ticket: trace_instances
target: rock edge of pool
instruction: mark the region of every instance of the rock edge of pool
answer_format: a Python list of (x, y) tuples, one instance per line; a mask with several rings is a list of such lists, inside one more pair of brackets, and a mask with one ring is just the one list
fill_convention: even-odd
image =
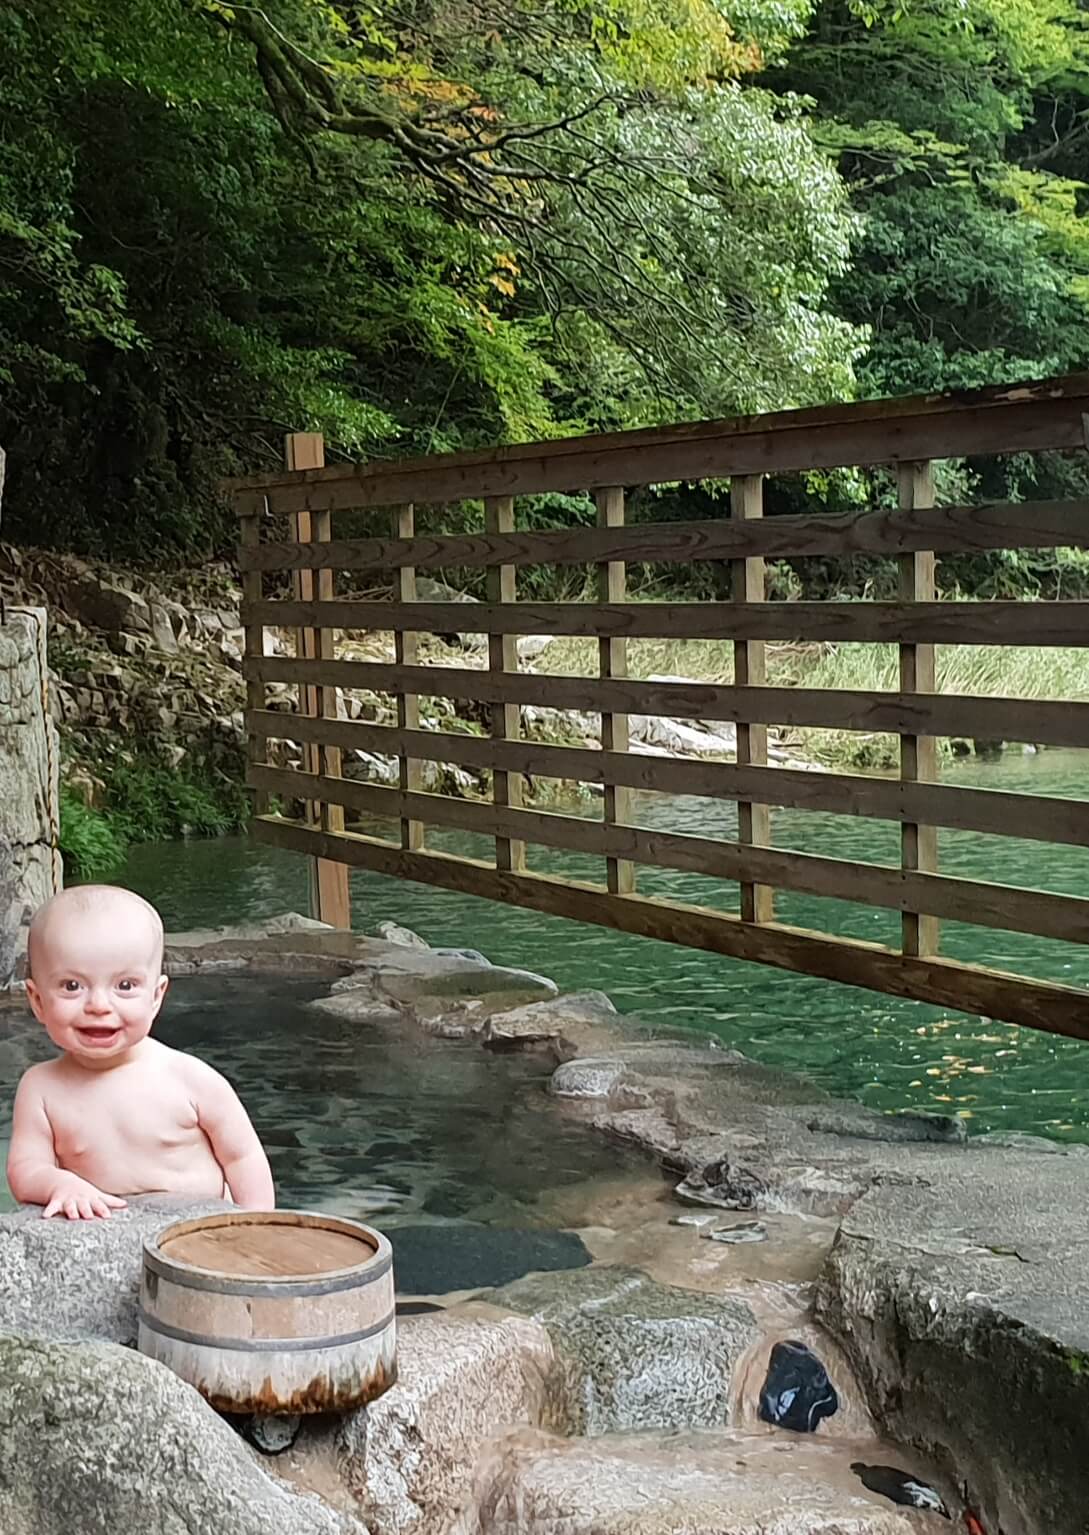
[[(949, 1529), (948, 1517), (981, 1535), (1085, 1535), (1089, 1470), (1083, 1447), (1089, 1411), (1089, 1149), (1015, 1135), (966, 1137), (960, 1121), (922, 1114), (884, 1115), (831, 1098), (802, 1078), (761, 1066), (702, 1037), (651, 1036), (620, 1017), (600, 992), (562, 996), (547, 978), (493, 964), (473, 950), (440, 950), (387, 923), (380, 939), (336, 932), (293, 914), (258, 925), (170, 936), (165, 960), (171, 974), (309, 975), (328, 984), (313, 1007), (367, 1029), (414, 1029), (474, 1050), (539, 1052), (549, 1066), (552, 1110), (646, 1153), (647, 1181), (634, 1191), (564, 1190), (553, 1211), (556, 1226), (579, 1230), (595, 1260), (589, 1268), (532, 1276), (488, 1293), (432, 1296), (439, 1309), (399, 1319), (397, 1385), (368, 1409), (311, 1422), (283, 1456), (262, 1456), (190, 1387), (133, 1349), (142, 1242), (173, 1218), (219, 1209), (144, 1199), (112, 1221), (71, 1228), (22, 1210), (0, 1218), (0, 1526), (7, 1535), (100, 1535), (135, 1521), (164, 1535), (197, 1528), (228, 1535), (765, 1535), (897, 1535)], [(774, 1363), (807, 1358), (840, 1411), (796, 1433), (765, 1409)]]

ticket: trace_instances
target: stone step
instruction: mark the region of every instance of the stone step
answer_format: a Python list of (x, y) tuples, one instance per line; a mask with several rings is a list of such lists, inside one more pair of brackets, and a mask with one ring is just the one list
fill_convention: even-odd
[(562, 1439), (533, 1430), (510, 1438), (498, 1453), (493, 1479), (481, 1498), (476, 1529), (465, 1528), (459, 1535), (938, 1535), (951, 1529), (949, 1520), (936, 1513), (897, 1506), (866, 1488), (851, 1468), (852, 1461), (902, 1463), (896, 1452), (870, 1441), (856, 1443), (787, 1436), (780, 1432), (723, 1430), (669, 1434), (606, 1435), (592, 1439)]

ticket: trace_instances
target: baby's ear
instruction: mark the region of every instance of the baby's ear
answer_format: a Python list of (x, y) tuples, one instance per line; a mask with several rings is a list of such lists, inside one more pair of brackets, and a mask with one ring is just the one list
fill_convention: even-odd
[(27, 999), (36, 1018), (42, 1023), (42, 1000), (40, 992), (34, 981), (28, 977), (25, 983)]
[(161, 1005), (169, 984), (169, 977), (164, 974), (159, 977), (155, 990), (154, 1004), (157, 1011)]

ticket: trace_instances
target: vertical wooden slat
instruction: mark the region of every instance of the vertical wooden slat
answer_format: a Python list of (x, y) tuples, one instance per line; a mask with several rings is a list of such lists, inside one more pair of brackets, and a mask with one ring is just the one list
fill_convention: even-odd
[[(598, 567), (597, 588), (599, 601), (612, 603), (626, 601), (626, 564), (622, 561), (608, 561)], [(623, 678), (627, 676), (627, 640), (622, 637), (599, 639), (599, 668), (601, 678)], [(625, 518), (624, 490), (620, 487), (608, 487), (596, 491), (597, 523), (599, 528), (623, 527)], [(625, 752), (629, 749), (629, 727), (627, 714), (603, 713), (601, 719), (601, 744), (604, 751)], [(605, 823), (622, 824), (629, 820), (630, 789), (605, 782), (603, 816)], [(631, 894), (635, 889), (635, 865), (629, 860), (607, 858), (607, 888), (614, 894)]]
[[(899, 598), (905, 603), (936, 600), (935, 561), (934, 552), (917, 552), (899, 556)], [(904, 644), (900, 646), (899, 670), (901, 690), (912, 692), (933, 692), (936, 686), (935, 647), (931, 644)], [(929, 461), (902, 463), (898, 469), (899, 506), (904, 511), (932, 507), (935, 501), (933, 467)], [(937, 744), (934, 736), (900, 736), (901, 779), (907, 781), (934, 781), (937, 777)], [(936, 872), (938, 862), (937, 829), (912, 823), (902, 823), (902, 868)], [(935, 954), (939, 946), (939, 921), (936, 917), (907, 912), (902, 916), (902, 949), (908, 955)]]
[[(348, 869), (345, 864), (325, 859), (312, 859), (310, 867), (310, 902), (312, 915), (338, 928), (351, 927)], [(285, 435), (285, 469), (293, 471), (324, 467), (324, 437), (319, 433), (294, 433)], [(295, 573), (293, 583), (298, 601), (330, 600), (334, 593), (334, 573), (331, 569), (318, 572), (304, 569)], [(306, 659), (335, 660), (335, 636), (331, 630), (308, 628), (297, 630), (296, 655)], [(299, 712), (310, 717), (338, 717), (336, 688), (302, 685), (299, 697)], [(300, 542), (331, 540), (331, 512), (299, 512), (294, 515), (293, 537)], [(305, 770), (341, 777), (342, 765), (340, 749), (305, 743), (302, 750)], [(307, 819), (327, 831), (344, 831), (344, 807), (307, 803)]]
[[(263, 657), (266, 652), (266, 629), (262, 623), (250, 623), (244, 626), (244, 652), (247, 657)], [(239, 542), (243, 548), (252, 548), (260, 544), (260, 519), (258, 513), (243, 515), (239, 520)], [(246, 707), (247, 717), (266, 708), (267, 696), (266, 684), (247, 677), (246, 686)], [(241, 579), (243, 600), (246, 604), (263, 601), (263, 574), (259, 571), (245, 571)], [(247, 732), (247, 765), (263, 762), (267, 747), (262, 737)], [(265, 790), (253, 790), (253, 808), (257, 815), (268, 813), (269, 795)]]
[[(398, 693), (396, 697), (396, 716), (399, 729), (419, 729), (419, 703), (418, 696)], [(418, 634), (408, 631), (396, 631), (395, 636), (395, 660), (397, 665), (416, 665), (418, 660)], [(418, 760), (399, 755), (399, 784), (402, 791), (418, 791), (422, 786), (422, 763)], [(401, 846), (408, 850), (418, 850), (424, 847), (424, 825), (421, 821), (402, 818), (400, 824)], [(414, 538), (414, 505), (408, 504), (394, 509), (393, 536), (402, 539)], [(414, 567), (405, 566), (398, 569), (397, 589), (399, 602), (412, 602), (416, 600), (416, 573)]]
[[(732, 561), (732, 593), (735, 601), (749, 603), (765, 600), (765, 569), (763, 557)], [(738, 686), (763, 686), (766, 680), (765, 651), (764, 641), (734, 641), (734, 678)], [(763, 483), (761, 475), (736, 476), (731, 483), (731, 516), (740, 519), (755, 519), (763, 516)], [(739, 842), (768, 847), (770, 839), (770, 811), (768, 805), (738, 802)], [(771, 886), (743, 881), (740, 886), (740, 915), (746, 922), (767, 922), (773, 919), (774, 896)], [(767, 766), (767, 725), (738, 723), (736, 761), (740, 765)]]
[[(492, 603), (516, 602), (516, 566), (500, 565), (487, 569), (487, 598)], [(485, 499), (485, 529), (488, 534), (514, 532), (514, 502), (512, 496)], [(511, 672), (518, 671), (517, 637), (513, 635), (490, 635), (489, 640), (489, 670)], [(518, 704), (496, 704), (491, 707), (491, 736), (495, 740), (517, 739), (521, 731)], [(493, 773), (493, 801), (498, 806), (520, 806), (522, 802), (522, 775), (496, 769)], [(525, 866), (525, 842), (496, 836), (496, 867), (501, 870), (522, 870)]]

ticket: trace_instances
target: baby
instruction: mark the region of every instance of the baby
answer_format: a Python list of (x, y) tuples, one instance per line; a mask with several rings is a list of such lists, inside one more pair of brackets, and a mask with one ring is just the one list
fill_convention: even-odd
[(230, 1198), (244, 1208), (273, 1209), (276, 1201), (269, 1163), (243, 1106), (228, 1082), (207, 1064), (148, 1038), (169, 982), (162, 973), (163, 927), (156, 910), (134, 893), (105, 885), (66, 889), (36, 912), (28, 934), (27, 989), (30, 1005), (62, 1056), (27, 1069), (17, 1090), (7, 1172), (11, 1193), (21, 1202), (42, 1205), (44, 1218), (94, 1219), (125, 1207), (125, 1195), (161, 1193), (193, 1199)]

